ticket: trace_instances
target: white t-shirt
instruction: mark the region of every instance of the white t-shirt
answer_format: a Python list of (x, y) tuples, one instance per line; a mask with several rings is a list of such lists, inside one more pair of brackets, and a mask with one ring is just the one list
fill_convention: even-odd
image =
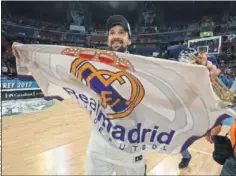
[[(87, 153), (87, 155), (92, 155), (98, 157), (98, 159), (103, 160), (110, 163), (121, 166), (128, 167), (133, 167), (131, 168), (139, 167), (145, 165), (145, 160), (142, 153), (140, 152), (132, 153), (128, 153), (119, 149), (114, 147), (106, 141), (98, 131), (94, 125), (95, 124), (93, 124), (90, 138)], [(136, 160), (137, 157), (141, 158), (143, 158), (137, 161)], [(126, 53), (129, 53), (129, 51), (126, 51)]]
[(6, 66), (2, 66), (2, 71), (3, 73), (7, 73), (8, 72), (8, 68)]
[[(87, 153), (87, 155), (92, 155), (96, 157), (101, 160), (111, 163), (115, 165), (127, 167), (136, 168), (145, 165), (145, 160), (142, 153), (128, 153), (116, 148), (112, 146), (106, 141), (103, 138), (99, 133), (93, 126), (92, 129), (91, 136), (90, 138)], [(138, 157), (143, 159), (136, 161), (135, 160)]]

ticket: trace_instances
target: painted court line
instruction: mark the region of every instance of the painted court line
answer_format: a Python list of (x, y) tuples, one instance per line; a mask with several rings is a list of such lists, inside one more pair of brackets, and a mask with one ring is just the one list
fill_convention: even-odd
[[(208, 152), (205, 152), (203, 151), (190, 148), (187, 148), (191, 151), (197, 152), (202, 154), (209, 155), (211, 156), (212, 154)], [(158, 163), (154, 166), (153, 167), (153, 168), (149, 170), (150, 171), (146, 174), (148, 175), (153, 175), (155, 169), (159, 163)]]
[(200, 150), (198, 150), (190, 148), (188, 149), (199, 153), (200, 153), (208, 155), (213, 155), (211, 153), (202, 151)]

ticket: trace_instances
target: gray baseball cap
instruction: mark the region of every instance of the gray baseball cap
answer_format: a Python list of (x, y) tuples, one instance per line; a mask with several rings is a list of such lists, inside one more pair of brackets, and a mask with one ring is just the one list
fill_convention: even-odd
[(130, 26), (127, 20), (124, 16), (120, 15), (112, 15), (114, 16), (110, 16), (107, 21), (106, 26), (107, 30), (109, 31), (111, 27), (116, 26), (114, 25), (119, 25), (123, 27), (128, 33), (129, 37), (131, 37), (131, 31)]

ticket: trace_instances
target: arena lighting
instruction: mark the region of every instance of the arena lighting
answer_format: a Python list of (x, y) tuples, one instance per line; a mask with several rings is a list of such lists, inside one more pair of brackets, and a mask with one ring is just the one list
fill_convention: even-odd
[(114, 9), (121, 8), (123, 9), (124, 8), (128, 10), (128, 11), (132, 11), (133, 10), (137, 7), (138, 3), (139, 2), (125, 1), (120, 1), (122, 2), (118, 1), (107, 1), (102, 3), (107, 4), (110, 6), (110, 7)]
[(120, 4), (120, 2), (116, 1), (108, 1), (108, 4), (113, 8), (118, 8), (118, 7)]

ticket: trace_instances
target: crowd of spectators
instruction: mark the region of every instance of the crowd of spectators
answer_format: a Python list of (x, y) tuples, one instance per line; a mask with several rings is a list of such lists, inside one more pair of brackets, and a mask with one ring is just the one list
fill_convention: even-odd
[[(2, 33), (7, 33), (7, 37), (5, 37), (5, 45), (2, 44), (2, 76), (12, 78), (16, 76), (16, 71), (14, 59), (14, 56), (8, 53), (13, 40), (23, 43), (41, 44), (53, 44), (69, 46), (76, 46), (106, 49), (105, 38), (106, 32), (104, 24), (98, 24), (91, 27), (91, 31), (90, 35), (86, 34), (74, 33), (69, 30), (69, 24), (59, 24), (53, 23), (34, 20), (24, 17), (14, 17), (6, 15), (2, 17), (2, 25), (3, 23)], [(144, 26), (138, 29), (144, 34), (137, 34), (141, 33), (134, 28), (136, 27), (131, 28), (136, 32), (132, 35), (134, 43), (141, 47), (145, 48), (142, 52), (140, 48), (138, 53), (136, 48), (131, 48), (133, 49), (133, 53), (145, 55), (148, 53), (152, 55), (153, 50), (152, 47), (146, 47), (148, 46), (153, 46), (159, 51), (158, 43), (172, 41), (176, 42), (199, 37), (199, 22), (191, 22), (190, 24), (182, 23), (176, 23), (163, 25), (151, 26)], [(226, 21), (230, 23), (235, 22), (236, 18), (232, 16), (228, 19), (220, 20), (215, 22), (216, 28), (219, 31), (217, 28), (224, 28), (223, 32), (230, 25), (225, 25)], [(236, 52), (232, 52), (231, 50), (235, 50), (235, 47), (230, 48), (225, 51), (226, 53), (230, 51), (231, 54), (227, 55), (228, 58), (235, 58)], [(102, 38), (101, 41), (95, 41), (99, 38)], [(137, 42), (141, 44), (138, 45)], [(150, 51), (147, 49), (150, 48)], [(234, 53), (234, 56), (231, 55)]]
[(43, 21), (39, 20), (31, 19), (24, 16), (17, 16), (3, 15), (1, 21), (2, 19), (2, 23), (17, 25), (28, 27), (35, 28), (42, 30), (50, 30), (55, 31), (64, 32), (68, 31), (68, 28), (69, 24), (64, 24), (52, 22)]
[(1, 65), (2, 65), (1, 69), (1, 73), (2, 79), (15, 79), (17, 77), (16, 62), (15, 57), (12, 55), (7, 52), (9, 52), (6, 48), (2, 46), (1, 61)]
[[(3, 15), (2, 18), (2, 23), (9, 24), (17, 25), (34, 28), (41, 30), (49, 31), (49, 30), (53, 31), (64, 32), (68, 32), (70, 24), (68, 23), (63, 23), (65, 24), (59, 23), (51, 22), (36, 20), (21, 16), (15, 16)], [(155, 25), (156, 30), (154, 30), (151, 32), (162, 33), (170, 32), (183, 31), (197, 29), (199, 29), (200, 23), (200, 19), (199, 21), (183, 22), (175, 22), (167, 24), (168, 23), (162, 24), (155, 24), (152, 28), (152, 26), (143, 26), (142, 28), (136, 27), (140, 29), (142, 29), (139, 31), (132, 27), (135, 33), (144, 32), (150, 32), (150, 29), (154, 29)], [(214, 20), (216, 31), (226, 31), (229, 26), (236, 20), (236, 16), (231, 16), (226, 19)], [(102, 32), (100, 31), (106, 32), (105, 28), (105, 24), (93, 24), (90, 29), (91, 32)]]
[[(14, 79), (17, 77), (16, 64), (15, 59), (11, 52), (11, 46), (13, 42), (14, 41), (22, 43), (35, 44), (51, 44), (69, 46), (76, 46), (93, 48), (97, 46), (95, 45), (87, 45), (82, 43), (80, 44), (75, 43), (71, 42), (61, 41), (53, 41), (44, 39), (40, 39), (24, 37), (20, 36), (16, 37), (8, 37), (2, 36), (2, 78), (5, 79)], [(227, 53), (223, 53), (219, 55), (218, 54), (217, 59), (220, 67), (222, 71), (221, 78), (224, 83), (229, 87), (232, 86), (232, 83), (235, 78), (236, 69), (232, 69), (232, 67), (236, 68), (236, 54), (235, 52), (233, 57), (233, 55), (228, 55)], [(158, 55), (160, 57), (168, 59), (170, 58), (166, 57), (167, 52), (164, 51), (162, 56)], [(148, 45), (144, 45), (147, 49), (148, 47), (152, 48), (154, 45), (150, 44)], [(144, 53), (148, 51), (146, 48), (141, 54), (145, 55), (146, 54)], [(132, 53), (139, 54), (141, 53), (136, 53), (135, 47)], [(159, 49), (163, 48), (162, 46), (158, 46)], [(168, 47), (168, 44), (165, 46)], [(102, 48), (100, 49), (104, 49), (106, 48)]]

